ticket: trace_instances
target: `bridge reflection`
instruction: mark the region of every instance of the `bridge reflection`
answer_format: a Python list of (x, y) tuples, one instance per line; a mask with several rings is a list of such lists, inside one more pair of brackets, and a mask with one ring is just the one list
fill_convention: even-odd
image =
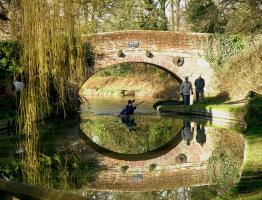
[[(85, 142), (96, 154), (101, 165), (105, 166), (105, 170), (100, 171), (95, 181), (84, 186), (84, 190), (94, 190), (131, 191), (154, 191), (162, 189), (168, 189), (180, 187), (192, 187), (198, 185), (208, 185), (217, 183), (217, 179), (212, 179), (209, 174), (214, 174), (222, 179), (226, 177), (220, 173), (228, 167), (237, 163), (235, 170), (239, 170), (231, 173), (240, 173), (244, 149), (244, 139), (240, 134), (232, 130), (228, 130), (211, 127), (204, 121), (193, 121), (186, 118), (180, 119), (181, 126), (171, 139), (159, 148), (138, 154), (130, 154), (115, 152), (98, 144), (98, 139), (92, 142), (92, 136), (85, 131), (81, 131), (82, 138)], [(220, 162), (214, 164), (212, 160), (222, 153), (224, 155), (229, 165), (217, 164)], [(218, 172), (214, 165), (223, 167)], [(239, 177), (235, 177), (229, 181), (237, 181)], [(127, 138), (132, 136), (125, 135)], [(190, 145), (187, 144), (189, 139)], [(233, 152), (234, 157), (231, 157)], [(90, 131), (95, 134), (91, 129)]]

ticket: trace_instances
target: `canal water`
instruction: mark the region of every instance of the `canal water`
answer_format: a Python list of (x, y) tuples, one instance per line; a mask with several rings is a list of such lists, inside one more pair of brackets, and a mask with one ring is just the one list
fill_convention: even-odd
[[(40, 162), (37, 166), (40, 176), (36, 185), (40, 187), (60, 189), (62, 191), (70, 191), (88, 199), (131, 199), (143, 199), (147, 200), (156, 199), (209, 199), (226, 194), (239, 180), (241, 175), (241, 169), (244, 156), (244, 136), (238, 131), (242, 129), (238, 124), (230, 123), (219, 123), (214, 119), (167, 114), (160, 114), (152, 107), (155, 100), (147, 99), (137, 107), (134, 117), (128, 118), (122, 118), (117, 115), (127, 103), (128, 99), (106, 98), (93, 98), (82, 104), (78, 115), (62, 121), (58, 120), (39, 125), (40, 132), (38, 157)], [(135, 105), (144, 100), (136, 99)]]

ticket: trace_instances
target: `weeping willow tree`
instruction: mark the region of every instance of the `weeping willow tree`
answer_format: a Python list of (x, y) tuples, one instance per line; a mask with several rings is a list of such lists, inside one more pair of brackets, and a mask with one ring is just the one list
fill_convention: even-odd
[(20, 131), (26, 136), (22, 144), (25, 152), (23, 159), (22, 169), (24, 181), (31, 183), (41, 183), (41, 178), (38, 170), (39, 164), (37, 155), (38, 137), (38, 132), (36, 122), (51, 115), (61, 115), (65, 117), (69, 110), (77, 108), (77, 92), (83, 77), (84, 70), (83, 61), (84, 54), (81, 36), (83, 24), (82, 14), (83, 12), (83, 0), (21, 0), (21, 6), (23, 15), (22, 34), (23, 56), (22, 55), (23, 73), (23, 81), (24, 85), (21, 100), (19, 112)]

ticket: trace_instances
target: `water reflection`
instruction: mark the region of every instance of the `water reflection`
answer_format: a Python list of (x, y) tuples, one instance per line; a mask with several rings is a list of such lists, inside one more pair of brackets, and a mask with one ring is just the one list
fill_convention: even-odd
[(202, 125), (199, 123), (197, 123), (196, 126), (197, 126), (196, 130), (197, 134), (196, 136), (196, 140), (203, 148), (204, 143), (206, 143), (206, 138), (205, 129), (203, 123)]
[[(36, 167), (38, 179), (38, 186), (57, 189), (74, 191), (78, 194), (93, 199), (143, 199), (147, 200), (156, 199), (179, 199), (184, 198), (203, 199), (203, 191), (212, 197), (227, 190), (239, 180), (243, 158), (244, 146), (244, 140), (241, 134), (231, 129), (212, 127), (208, 121), (201, 119), (193, 119), (176, 116), (159, 116), (155, 114), (139, 113), (132, 118), (124, 119), (112, 115), (96, 114), (88, 112), (82, 112), (80, 118), (76, 116), (72, 119), (60, 122), (47, 122), (41, 125), (38, 144), (39, 148), (34, 153), (39, 163)], [(89, 140), (103, 149), (108, 149), (123, 157), (112, 156), (96, 149), (88, 142)], [(14, 174), (2, 170), (1, 173), (16, 181), (22, 181)], [(195, 186), (211, 185), (201, 189)], [(133, 155), (139, 156), (132, 160)], [(101, 192), (110, 190), (116, 192)], [(26, 174), (19, 174), (25, 178)], [(18, 169), (22, 163), (18, 163)], [(0, 165), (0, 171), (4, 167)]]
[[(82, 114), (80, 127), (86, 136), (99, 146), (110, 150), (117, 153), (123, 157), (112, 156), (101, 152), (103, 159), (102, 163), (111, 170), (100, 172), (97, 180), (89, 185), (88, 188), (94, 188), (98, 190), (133, 191), (156, 191), (162, 188), (189, 188), (199, 185), (209, 185), (216, 184), (223, 185), (228, 188), (239, 180), (241, 167), (243, 158), (244, 142), (242, 135), (233, 130), (212, 127), (208, 121), (204, 119), (190, 119), (189, 117), (173, 116), (162, 116), (141, 114), (137, 114), (132, 118), (124, 118), (116, 119), (111, 116), (105, 115), (94, 115), (89, 113), (88, 115)], [(131, 154), (142, 155), (133, 160)], [(138, 181), (133, 181), (135, 177), (140, 177)], [(179, 191), (176, 191), (176, 196), (179, 197)]]
[(154, 150), (164, 145), (173, 139), (179, 133), (182, 126), (182, 119), (168, 118), (160, 118), (156, 116), (145, 115), (129, 116), (125, 116), (120, 118), (112, 116), (104, 115), (89, 115), (81, 114), (82, 121), (80, 125), (82, 130), (92, 141), (98, 145), (114, 152), (126, 154), (139, 154)]
[(181, 131), (182, 137), (185, 142), (186, 140), (186, 144), (189, 145), (190, 145), (190, 141), (193, 139), (194, 131), (194, 127), (191, 127), (191, 123), (190, 123), (189, 119), (186, 119), (186, 117), (183, 121), (183, 127)]
[(136, 131), (136, 129), (137, 123), (136, 125), (134, 115), (122, 115), (121, 117), (120, 115), (121, 121), (124, 125), (125, 123), (125, 125), (129, 131)]

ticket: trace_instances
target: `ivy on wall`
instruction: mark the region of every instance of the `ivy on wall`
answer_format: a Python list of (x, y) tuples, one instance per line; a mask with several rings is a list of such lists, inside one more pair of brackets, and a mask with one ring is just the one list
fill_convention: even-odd
[(208, 39), (204, 49), (205, 51), (205, 56), (207, 60), (215, 71), (215, 72), (219, 73), (223, 70), (223, 66), (229, 58), (237, 54), (243, 50), (247, 45), (247, 38), (243, 36), (237, 35), (229, 35), (231, 36), (225, 35), (218, 34), (214, 35), (210, 35)]
[(261, 82), (262, 70), (262, 64), (261, 49), (262, 39), (261, 35), (243, 36), (245, 35), (211, 35), (208, 39), (205, 46), (205, 55), (206, 59), (215, 72), (215, 79), (218, 89), (222, 92), (226, 92), (229, 96), (231, 100), (239, 100), (245, 98), (250, 91), (254, 91), (258, 93), (262, 92)]

